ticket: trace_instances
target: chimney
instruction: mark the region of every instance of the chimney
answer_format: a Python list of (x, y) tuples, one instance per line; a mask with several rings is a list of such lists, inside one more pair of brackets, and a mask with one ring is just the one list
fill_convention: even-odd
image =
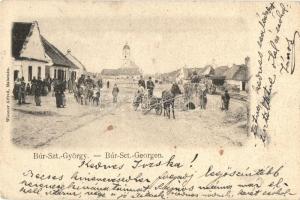
[(248, 56), (245, 58), (245, 65), (248, 66), (250, 59)]

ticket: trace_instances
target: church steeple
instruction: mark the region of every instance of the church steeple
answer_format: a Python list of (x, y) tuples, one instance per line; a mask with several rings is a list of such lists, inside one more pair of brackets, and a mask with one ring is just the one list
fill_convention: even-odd
[(123, 48), (123, 58), (126, 59), (130, 59), (130, 48), (127, 42), (126, 43)]

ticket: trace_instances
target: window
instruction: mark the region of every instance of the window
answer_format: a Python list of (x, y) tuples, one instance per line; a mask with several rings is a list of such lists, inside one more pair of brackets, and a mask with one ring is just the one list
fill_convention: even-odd
[(32, 66), (28, 66), (28, 81), (31, 81), (32, 79)]
[(41, 77), (41, 67), (39, 65), (38, 70), (38, 75), (36, 76)]
[(54, 77), (56, 80), (57, 76), (57, 73), (55, 68), (54, 73)]
[(46, 66), (45, 69), (45, 78), (50, 78), (50, 66)]

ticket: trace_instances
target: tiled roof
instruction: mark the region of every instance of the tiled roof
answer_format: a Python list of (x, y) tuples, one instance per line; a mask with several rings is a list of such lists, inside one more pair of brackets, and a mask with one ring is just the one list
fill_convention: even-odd
[(53, 63), (53, 65), (65, 67), (77, 69), (79, 68), (73, 63), (60, 51), (52, 44), (48, 41), (42, 36), (41, 35), (43, 45), (44, 45), (45, 50), (46, 54), (50, 57)]
[(20, 57), (20, 53), (23, 47), (25, 41), (30, 32), (31, 28), (31, 26), (34, 24), (30, 23), (16, 22), (14, 24), (13, 22), (12, 35), (12, 55), (14, 58), (18, 58)]
[(224, 76), (226, 72), (229, 68), (228, 66), (220, 66), (216, 68), (215, 67), (214, 76)]

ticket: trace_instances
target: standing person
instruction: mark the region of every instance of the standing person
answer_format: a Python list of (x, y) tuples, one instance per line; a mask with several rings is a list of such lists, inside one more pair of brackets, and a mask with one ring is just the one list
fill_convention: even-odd
[(199, 94), (200, 105), (200, 109), (206, 109), (207, 101), (207, 96), (208, 90), (206, 85), (205, 89), (200, 89)]
[(69, 78), (68, 83), (68, 92), (71, 93), (72, 93), (72, 80), (73, 79)]
[(78, 83), (79, 87), (80, 85), (84, 84), (85, 80), (85, 76), (83, 73), (80, 78), (78, 79)]
[(61, 93), (60, 99), (61, 97), (61, 103), (62, 107), (65, 107), (66, 105), (66, 100), (65, 93), (64, 93), (67, 88), (67, 82), (68, 81), (64, 80), (61, 85), (60, 90), (61, 90), (60, 95)]
[(31, 88), (29, 83), (27, 83), (26, 90), (26, 94), (29, 95), (31, 94)]
[(155, 86), (153, 82), (151, 77), (150, 76), (148, 82), (147, 80), (147, 85), (148, 95), (149, 97), (153, 96), (153, 91)]
[(93, 84), (93, 80), (89, 77), (91, 76), (87, 76), (87, 79), (85, 81), (87, 85), (92, 85)]
[(13, 93), (14, 95), (15, 100), (19, 100), (19, 92), (21, 84), (20, 78), (16, 78), (16, 79), (14, 83)]
[(56, 101), (56, 107), (59, 108), (63, 107), (64, 106), (64, 102), (62, 101), (64, 101), (63, 97), (64, 93), (64, 82), (61, 80), (56, 80), (54, 85), (54, 89)]
[(119, 87), (118, 89), (117, 84), (114, 84), (113, 90), (112, 91), (113, 99), (113, 103), (117, 103), (117, 99), (119, 91)]
[(107, 82), (107, 88), (109, 88), (110, 84), (109, 79)]
[(55, 94), (56, 103), (56, 107), (59, 108), (60, 108), (61, 103), (60, 102), (60, 93), (59, 84), (59, 80), (54, 79), (56, 80), (53, 81), (53, 90)]
[(48, 88), (47, 84), (48, 84), (46, 79), (44, 79), (43, 82), (43, 90), (42, 88), (43, 94), (42, 92), (43, 96), (47, 96), (48, 94)]
[(38, 80), (37, 80), (35, 85), (36, 85), (35, 91), (34, 96), (35, 94), (35, 100), (36, 106), (41, 106), (41, 97), (43, 89), (43, 83), (40, 76), (39, 78), (38, 76)]
[(35, 93), (36, 85), (36, 81), (37, 81), (35, 77), (36, 76), (34, 76), (31, 82), (31, 94), (34, 95)]
[(22, 76), (21, 81), (19, 92), (19, 96), (20, 94), (19, 99), (19, 104), (21, 104), (25, 103), (26, 89), (26, 84), (24, 80), (24, 76), (23, 78)]
[(140, 77), (140, 81), (139, 79), (138, 84), (140, 84), (145, 90), (145, 79), (144, 81), (142, 74)]
[(100, 90), (103, 86), (102, 79), (100, 79), (102, 78), (98, 79), (97, 84), (98, 88), (100, 88)]
[(222, 104), (222, 109), (224, 110), (228, 110), (229, 108), (230, 94), (229, 96), (228, 90), (225, 90), (224, 94), (221, 96)]

